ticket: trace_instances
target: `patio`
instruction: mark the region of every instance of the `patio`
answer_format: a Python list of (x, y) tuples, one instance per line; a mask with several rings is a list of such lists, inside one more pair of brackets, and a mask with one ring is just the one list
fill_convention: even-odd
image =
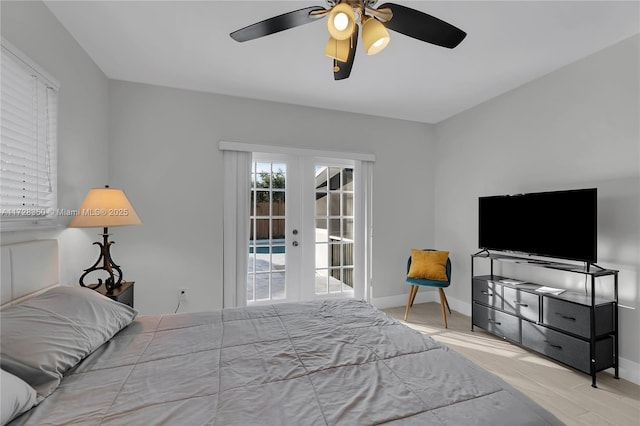
[[(248, 270), (247, 301), (254, 301), (254, 288), (252, 280), (255, 276), (255, 300), (269, 300), (269, 289), (271, 284), (271, 299), (283, 299), (285, 296), (285, 267), (284, 263), (285, 257), (285, 253), (260, 253), (259, 248), (255, 254), (251, 253), (249, 260)], [(341, 293), (353, 296), (353, 291), (350, 286), (344, 285), (347, 289), (342, 290), (343, 284), (340, 280), (328, 275), (328, 271), (316, 271), (315, 280), (315, 294), (317, 295)]]

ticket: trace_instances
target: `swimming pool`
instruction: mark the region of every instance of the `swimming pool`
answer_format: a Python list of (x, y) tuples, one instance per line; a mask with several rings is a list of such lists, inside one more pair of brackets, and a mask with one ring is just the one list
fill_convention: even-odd
[(285, 239), (275, 239), (271, 240), (265, 239), (263, 240), (250, 240), (249, 253), (266, 254), (270, 253), (277, 254), (281, 254), (285, 253)]

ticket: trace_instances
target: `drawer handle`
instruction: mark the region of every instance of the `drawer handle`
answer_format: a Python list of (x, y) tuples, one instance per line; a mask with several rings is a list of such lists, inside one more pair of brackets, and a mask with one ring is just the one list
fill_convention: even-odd
[(491, 296), (494, 294), (488, 291), (482, 290), (481, 293), (485, 295)]
[(577, 318), (573, 317), (566, 316), (560, 313), (556, 313), (556, 315), (558, 315), (562, 317), (562, 318), (567, 320), (576, 321), (576, 319)]
[(496, 321), (489, 318), (488, 321), (489, 323), (493, 323), (497, 325), (501, 325), (501, 322)]
[(543, 341), (552, 347), (557, 349), (562, 350), (562, 346), (558, 345), (552, 343), (547, 340), (545, 340)]
[(516, 301), (513, 301), (514, 304), (518, 306), (528, 307), (530, 305)]

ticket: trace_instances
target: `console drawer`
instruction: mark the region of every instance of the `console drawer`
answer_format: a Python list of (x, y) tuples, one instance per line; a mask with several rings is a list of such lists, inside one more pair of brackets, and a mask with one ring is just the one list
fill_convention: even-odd
[(472, 310), (473, 308), (473, 324), (501, 337), (503, 337), (515, 342), (519, 343), (521, 342), (520, 319), (514, 316), (490, 308), (473, 302)]
[(539, 295), (523, 291), (519, 291), (518, 289), (509, 287), (503, 287), (503, 310), (531, 321), (535, 322), (539, 322), (539, 315), (540, 297)]
[[(590, 357), (589, 342), (573, 337), (555, 331), (526, 321), (522, 321), (522, 345), (532, 349), (554, 359), (587, 373), (590, 373)], [(596, 372), (611, 367), (613, 364), (613, 339), (610, 335), (609, 337), (596, 341)]]
[[(545, 296), (543, 299), (543, 323), (585, 338), (589, 338), (591, 334), (590, 329), (590, 307)], [(595, 321), (596, 335), (600, 336), (609, 333), (613, 331), (613, 308), (612, 304), (606, 304), (595, 307)]]
[(502, 285), (495, 283), (494, 281), (488, 280), (473, 279), (473, 300), (502, 310)]

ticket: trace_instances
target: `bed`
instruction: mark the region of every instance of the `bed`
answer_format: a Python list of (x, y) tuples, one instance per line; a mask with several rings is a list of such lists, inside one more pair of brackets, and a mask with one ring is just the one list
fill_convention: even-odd
[(505, 382), (427, 336), (409, 328), (363, 301), (339, 299), (227, 309), (218, 311), (157, 316), (137, 316), (134, 310), (85, 288), (55, 286), (45, 292), (2, 309), (2, 375), (9, 374), (22, 382), (31, 399), (10, 425), (173, 425), (255, 425), (482, 424), (529, 425), (562, 424), (558, 419)]

